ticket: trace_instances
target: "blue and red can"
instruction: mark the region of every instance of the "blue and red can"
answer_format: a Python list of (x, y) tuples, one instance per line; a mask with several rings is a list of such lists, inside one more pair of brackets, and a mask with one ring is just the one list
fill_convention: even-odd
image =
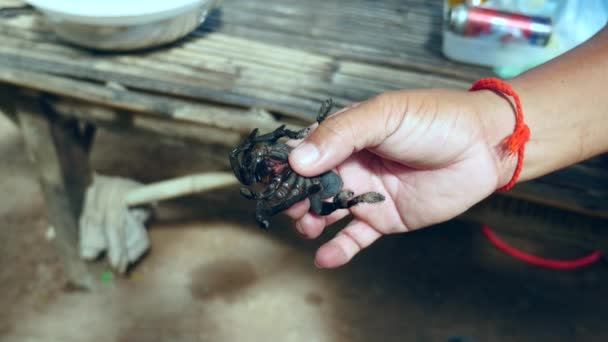
[(451, 31), (467, 37), (472, 37), (494, 39), (504, 43), (515, 42), (528, 44), (538, 46), (546, 46), (550, 39), (552, 32), (552, 22), (551, 18), (545, 17), (524, 15), (519, 13), (507, 12), (485, 7), (471, 7), (464, 5), (457, 5), (450, 9), (448, 17), (448, 25)]

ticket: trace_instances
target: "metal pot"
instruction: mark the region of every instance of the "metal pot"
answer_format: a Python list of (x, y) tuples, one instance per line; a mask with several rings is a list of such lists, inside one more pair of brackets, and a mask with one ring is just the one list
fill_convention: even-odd
[(119, 51), (143, 49), (166, 44), (177, 40), (189, 34), (204, 22), (211, 10), (218, 5), (218, 0), (188, 0), (169, 2), (165, 7), (147, 8), (143, 1), (141, 13), (134, 9), (121, 15), (119, 12), (109, 10), (105, 12), (101, 9), (97, 12), (89, 8), (71, 9), (67, 7), (60, 7), (55, 4), (60, 2), (45, 0), (28, 0), (28, 2), (38, 9), (43, 15), (53, 31), (61, 38), (74, 44), (98, 50), (115, 50)]

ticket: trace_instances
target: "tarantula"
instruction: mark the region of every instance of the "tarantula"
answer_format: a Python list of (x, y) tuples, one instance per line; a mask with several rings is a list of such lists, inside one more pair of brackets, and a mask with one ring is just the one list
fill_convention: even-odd
[[(278, 142), (280, 138), (301, 139), (307, 136), (309, 132), (309, 128), (296, 131), (286, 129), (284, 124), (272, 132), (258, 136), (258, 128), (254, 129), (244, 141), (229, 154), (230, 164), (235, 175), (242, 184), (248, 186), (259, 183), (264, 189), (260, 192), (256, 192), (244, 187), (240, 189), (240, 193), (247, 199), (256, 200), (256, 221), (261, 228), (269, 229), (269, 217), (287, 209), (296, 203), (309, 198), (311, 211), (318, 215), (327, 216), (338, 209), (349, 208), (360, 203), (374, 203), (384, 201), (384, 195), (374, 192), (370, 192), (354, 197), (354, 193), (349, 190), (342, 190), (343, 182), (337, 173), (330, 171), (314, 177), (305, 177), (298, 174), (289, 167), (288, 157), (292, 148), (286, 144)], [(328, 98), (321, 106), (316, 120), (319, 124), (329, 115), (332, 105), (332, 100)], [(333, 197), (332, 201), (323, 201)]]

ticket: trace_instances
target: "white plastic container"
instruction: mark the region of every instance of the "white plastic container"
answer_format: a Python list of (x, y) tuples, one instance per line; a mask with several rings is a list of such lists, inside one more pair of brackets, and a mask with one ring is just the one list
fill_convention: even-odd
[[(550, 17), (553, 23), (553, 33), (548, 45), (544, 47), (513, 43), (504, 43), (461, 36), (448, 30), (445, 24), (443, 31), (443, 52), (446, 57), (456, 61), (490, 67), (507, 77), (512, 77), (530, 68), (543, 63), (567, 51), (585, 41), (599, 31), (606, 23), (608, 19), (608, 0), (587, 0), (583, 1), (573, 0), (489, 0), (482, 6), (513, 12), (518, 12), (528, 15), (536, 15)], [(448, 1), (444, 0), (444, 17), (447, 17), (449, 8)]]
[(198, 27), (206, 18), (208, 14), (217, 4), (217, 0), (81, 0), (25, 0), (30, 4), (41, 11), (55, 33), (62, 38), (75, 44), (91, 48), (103, 50), (130, 50), (153, 47), (171, 42), (184, 37)]

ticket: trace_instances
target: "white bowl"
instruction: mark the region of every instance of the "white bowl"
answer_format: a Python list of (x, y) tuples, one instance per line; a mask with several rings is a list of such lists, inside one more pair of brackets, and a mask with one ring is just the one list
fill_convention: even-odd
[(217, 4), (218, 0), (87, 0), (24, 0), (42, 12), (55, 33), (62, 38), (75, 44), (90, 48), (102, 50), (132, 50), (152, 47), (172, 42), (185, 36), (198, 27), (206, 18), (208, 14)]

